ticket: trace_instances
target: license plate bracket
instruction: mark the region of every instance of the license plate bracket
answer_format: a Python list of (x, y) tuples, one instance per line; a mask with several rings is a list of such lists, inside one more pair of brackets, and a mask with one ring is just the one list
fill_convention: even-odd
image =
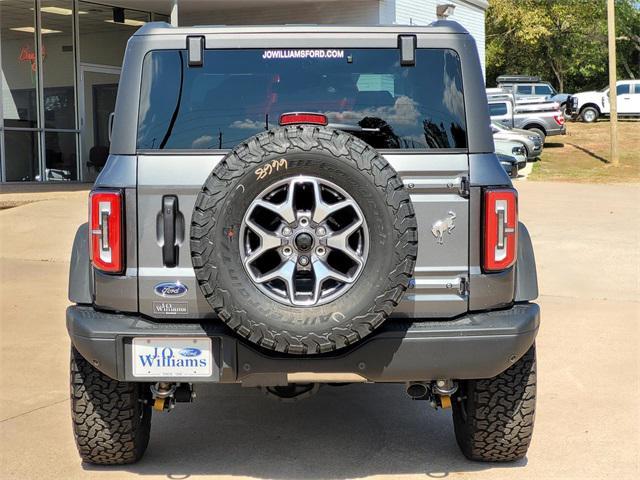
[(208, 377), (212, 376), (214, 359), (211, 338), (207, 337), (134, 337), (131, 344), (131, 368), (132, 376), (138, 378), (187, 378)]

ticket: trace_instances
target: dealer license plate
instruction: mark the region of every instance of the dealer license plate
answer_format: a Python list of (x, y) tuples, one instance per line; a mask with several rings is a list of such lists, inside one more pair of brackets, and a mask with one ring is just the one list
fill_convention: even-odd
[(133, 376), (138, 377), (207, 377), (212, 375), (212, 343), (210, 338), (185, 338), (134, 338), (132, 345)]

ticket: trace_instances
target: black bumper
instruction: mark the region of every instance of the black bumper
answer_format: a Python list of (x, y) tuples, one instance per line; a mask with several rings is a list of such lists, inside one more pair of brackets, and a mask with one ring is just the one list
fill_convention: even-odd
[(282, 385), (295, 376), (304, 373), (332, 375), (355, 374), (371, 382), (400, 382), (446, 378), (457, 379), (490, 378), (505, 370), (525, 353), (533, 343), (539, 327), (540, 313), (538, 304), (522, 303), (505, 310), (469, 314), (452, 320), (424, 321), (389, 320), (376, 332), (354, 346), (329, 354), (304, 357), (267, 353), (234, 336), (226, 326), (216, 320), (199, 323), (158, 323), (142, 317), (100, 312), (86, 306), (70, 306), (67, 310), (67, 328), (73, 344), (82, 355), (106, 375), (122, 381), (152, 381), (169, 380), (161, 378), (137, 378), (132, 375), (131, 342), (133, 337), (211, 337), (213, 346), (214, 366), (211, 377), (171, 379), (182, 381), (230, 383), (242, 383), (246, 385)]

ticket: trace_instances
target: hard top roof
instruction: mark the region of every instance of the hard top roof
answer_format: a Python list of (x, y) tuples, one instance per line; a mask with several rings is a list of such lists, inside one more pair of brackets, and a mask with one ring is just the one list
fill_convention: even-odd
[(423, 34), (468, 34), (467, 30), (458, 23), (453, 21), (439, 20), (426, 26), (406, 25), (377, 25), (373, 26), (337, 25), (302, 25), (298, 24), (284, 25), (267, 25), (263, 26), (249, 25), (244, 26), (238, 25), (231, 26), (223, 25), (214, 25), (179, 27), (174, 27), (164, 22), (149, 22), (136, 31), (134, 36), (147, 35), (199, 35), (214, 34), (218, 35), (233, 34), (248, 34), (255, 33), (259, 34), (272, 33), (317, 33), (324, 34), (356, 33)]

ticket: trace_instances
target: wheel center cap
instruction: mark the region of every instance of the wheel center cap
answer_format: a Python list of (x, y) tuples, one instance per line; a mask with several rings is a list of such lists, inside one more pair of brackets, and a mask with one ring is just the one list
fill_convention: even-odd
[(297, 235), (295, 239), (295, 244), (296, 248), (300, 251), (305, 252), (309, 251), (313, 245), (313, 237), (308, 233), (304, 232)]

